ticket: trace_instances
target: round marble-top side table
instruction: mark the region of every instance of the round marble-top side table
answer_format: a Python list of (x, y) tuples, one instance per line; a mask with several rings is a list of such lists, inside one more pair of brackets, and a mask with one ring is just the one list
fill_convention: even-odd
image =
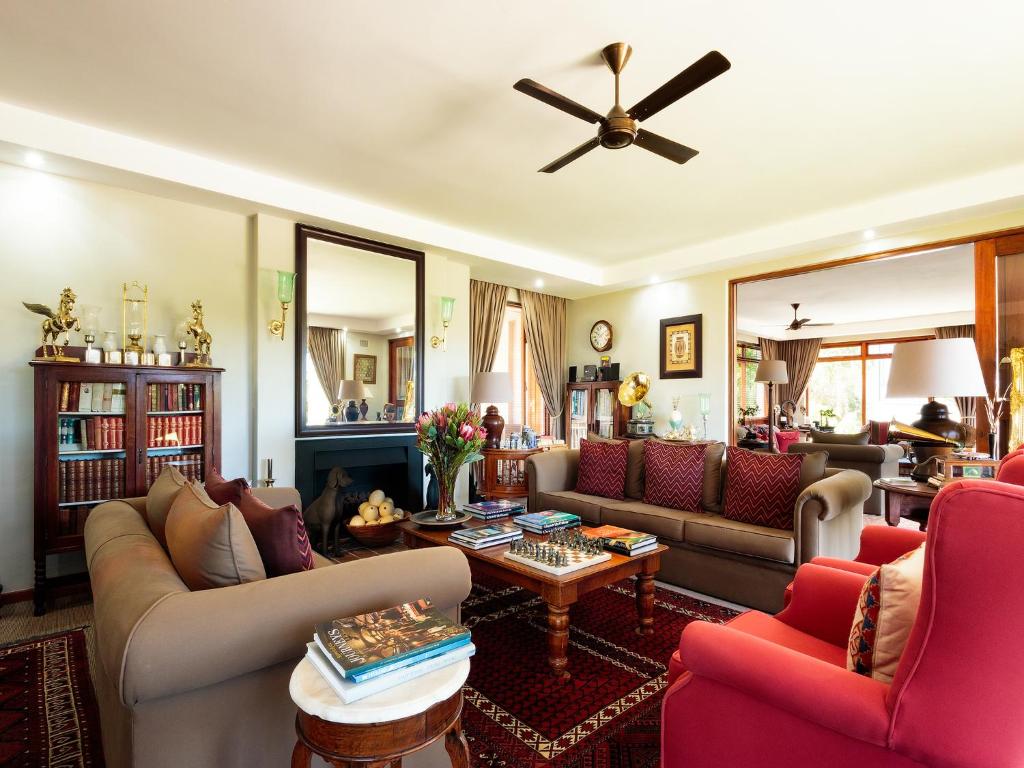
[(345, 704), (333, 691), (317, 670), (304, 658), (293, 671), (289, 686), (291, 698), (298, 708), (296, 723), (297, 740), (292, 757), (291, 768), (309, 768), (314, 753), (336, 768), (400, 768), (403, 757), (425, 747), (443, 736), (453, 768), (469, 768), (468, 745), (461, 729), (462, 687), (469, 673), (471, 662), (467, 659), (351, 704)]

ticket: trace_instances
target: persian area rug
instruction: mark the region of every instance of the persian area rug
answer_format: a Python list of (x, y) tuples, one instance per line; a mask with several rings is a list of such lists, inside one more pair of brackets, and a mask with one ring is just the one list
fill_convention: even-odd
[(475, 768), (645, 768), (658, 765), (660, 746), (660, 705), (666, 682), (668, 660), (678, 645), (681, 630), (694, 619), (723, 623), (735, 615), (735, 611), (660, 588), (655, 593), (655, 634), (644, 638), (633, 632), (637, 622), (633, 582), (631, 578), (588, 594), (572, 607), (568, 658), (572, 679), (560, 683), (550, 673), (547, 661), (547, 612), (541, 599), (529, 591), (495, 582), (477, 583), (463, 607), (462, 620), (472, 631), (477, 650), (466, 685), (462, 720)]
[(100, 768), (104, 765), (100, 735), (98, 710), (89, 674), (84, 630), (76, 629), (0, 648), (0, 765), (4, 768)]

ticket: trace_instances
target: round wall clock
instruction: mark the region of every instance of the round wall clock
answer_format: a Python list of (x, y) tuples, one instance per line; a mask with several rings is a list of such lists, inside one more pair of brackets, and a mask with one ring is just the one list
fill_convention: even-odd
[(604, 352), (611, 349), (613, 340), (613, 331), (610, 323), (603, 320), (598, 320), (592, 327), (590, 334), (590, 342), (595, 351)]

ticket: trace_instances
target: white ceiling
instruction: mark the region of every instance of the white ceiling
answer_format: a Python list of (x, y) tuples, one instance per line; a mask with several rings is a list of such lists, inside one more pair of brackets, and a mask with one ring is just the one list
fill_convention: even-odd
[[(588, 0), (499, 4), (457, 0), (345, 3), (329, 0), (189, 4), (94, 0), (8, 0), (0, 5), (0, 101), (310, 185), (493, 240), (473, 240), (474, 275), (529, 268), (603, 286), (701, 261), (695, 245), (721, 243), (714, 256), (722, 260), (778, 245), (772, 226), (798, 240), (888, 223), (867, 216), (907, 220), (977, 202), (963, 194), (931, 195), (933, 188), (1024, 163), (1024, 100), (1017, 97), (1024, 72), (1024, 4), (994, 0), (903, 3), (869, 0), (855, 5), (796, 0), (781, 5), (754, 0), (626, 3)], [(645, 127), (701, 151), (681, 167), (637, 148), (595, 151), (552, 176), (535, 170), (592, 136), (593, 127), (512, 90), (512, 83), (526, 75), (603, 113), (610, 106), (612, 80), (596, 53), (615, 40), (629, 41), (635, 50), (622, 78), (623, 100), (628, 107), (712, 48), (729, 57), (733, 69), (649, 120)], [(852, 211), (854, 206), (916, 191), (917, 201)], [(1000, 197), (1024, 196), (1024, 180), (1019, 173), (1003, 180)], [(528, 250), (525, 260), (494, 246), (496, 240)], [(819, 226), (789, 224), (820, 213)]]
[[(781, 278), (740, 284), (737, 293), (737, 331), (748, 337), (764, 336), (778, 339), (867, 335), (932, 328), (936, 326), (974, 322), (974, 280), (973, 245), (964, 245), (841, 267), (819, 270)], [(800, 302), (799, 317), (835, 325), (822, 327), (806, 327), (794, 332), (785, 329), (794, 316), (790, 303)]]

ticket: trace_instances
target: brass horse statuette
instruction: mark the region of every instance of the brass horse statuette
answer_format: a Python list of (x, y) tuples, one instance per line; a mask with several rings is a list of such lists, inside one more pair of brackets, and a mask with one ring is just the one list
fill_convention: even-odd
[(198, 299), (191, 304), (192, 318), (186, 325), (186, 330), (194, 339), (195, 358), (192, 362), (188, 363), (188, 367), (209, 367), (211, 363), (210, 351), (212, 344), (212, 335), (204, 327), (202, 301)]
[[(80, 362), (79, 358), (65, 356), (64, 351), (69, 342), (69, 335), (72, 330), (77, 332), (81, 330), (80, 321), (74, 314), (74, 306), (77, 296), (69, 286), (60, 293), (59, 309), (56, 313), (46, 305), (26, 302), (22, 303), (29, 311), (46, 317), (42, 323), (42, 355), (35, 359), (62, 362)], [(57, 342), (62, 333), (64, 337), (64, 343), (59, 346)], [(47, 347), (52, 349), (53, 355), (47, 355)]]

